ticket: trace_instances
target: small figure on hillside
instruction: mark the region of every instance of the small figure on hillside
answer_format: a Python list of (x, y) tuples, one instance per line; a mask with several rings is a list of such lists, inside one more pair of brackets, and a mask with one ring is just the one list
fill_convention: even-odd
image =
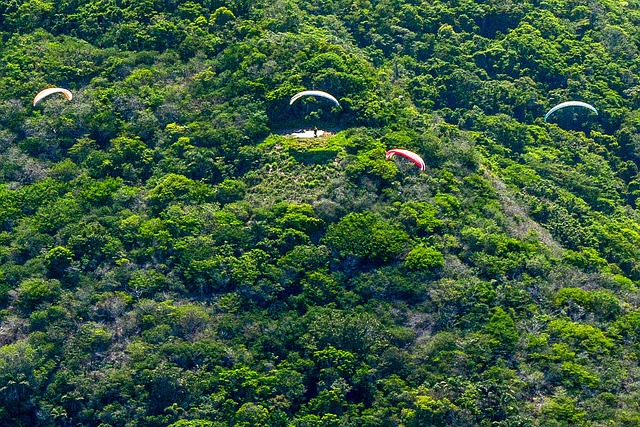
[(317, 137), (318, 130), (317, 126), (314, 126), (314, 137)]

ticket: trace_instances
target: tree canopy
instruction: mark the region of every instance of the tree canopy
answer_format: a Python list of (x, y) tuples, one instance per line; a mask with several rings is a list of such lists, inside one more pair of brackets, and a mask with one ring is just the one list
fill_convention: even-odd
[[(0, 0), (0, 425), (60, 427), (390, 426), (632, 426), (640, 423), (640, 298), (640, 112), (640, 2), (576, 2), (560, 0), (510, 2), (385, 0), (192, 0), (188, 1)], [(546, 122), (545, 112), (567, 100), (585, 102), (598, 112), (561, 108)], [(417, 154), (425, 165), (385, 158), (391, 148)], [(309, 90), (331, 94), (339, 104), (312, 96), (290, 101), (295, 94)], [(32, 102), (40, 90), (66, 88), (72, 96), (54, 95)]]

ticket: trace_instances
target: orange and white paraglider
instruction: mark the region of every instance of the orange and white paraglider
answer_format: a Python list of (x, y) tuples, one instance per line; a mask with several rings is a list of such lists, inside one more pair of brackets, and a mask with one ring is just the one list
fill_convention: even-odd
[(404, 157), (408, 159), (417, 165), (421, 171), (426, 171), (426, 165), (423, 159), (417, 154), (411, 151), (403, 149), (392, 149), (386, 152), (386, 160), (390, 160), (396, 155)]
[(36, 106), (36, 104), (46, 97), (51, 95), (55, 93), (62, 93), (69, 102), (73, 97), (72, 93), (68, 90), (63, 88), (55, 87), (51, 87), (53, 88), (48, 88), (41, 91), (36, 95), (33, 101), (33, 106)]

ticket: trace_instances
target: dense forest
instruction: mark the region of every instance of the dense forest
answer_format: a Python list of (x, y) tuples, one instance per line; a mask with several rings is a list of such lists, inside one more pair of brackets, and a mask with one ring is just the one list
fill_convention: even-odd
[[(59, 427), (333, 427), (481, 427), (640, 426), (640, 1), (594, 0), (41, 0), (0, 0), (0, 425)], [(339, 98), (340, 109), (320, 98), (306, 97), (289, 106), (291, 95), (306, 89), (324, 90)], [(410, 149), (425, 158), (424, 173), (403, 157), (384, 158), (390, 148)], [(33, 96), (46, 87), (67, 87), (74, 99), (53, 95), (32, 106)], [(543, 120), (550, 107), (567, 100), (585, 101), (599, 111), (568, 107)], [(317, 138), (292, 137), (298, 129), (321, 129)]]

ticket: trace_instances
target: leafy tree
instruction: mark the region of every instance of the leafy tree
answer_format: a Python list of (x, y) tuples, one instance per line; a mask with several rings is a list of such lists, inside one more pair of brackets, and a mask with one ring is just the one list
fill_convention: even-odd
[(442, 253), (433, 247), (417, 246), (408, 253), (405, 263), (406, 267), (413, 270), (426, 270), (436, 268), (442, 266), (444, 262), (444, 259)]
[[(640, 278), (638, 213), (640, 136), (638, 55), (640, 14), (635, 1), (580, 4), (563, 0), (514, 4), (476, 1), (344, 0), (212, 1), (0, 0), (0, 365), (0, 424), (23, 426), (352, 426), (488, 426), (636, 425), (640, 326), (637, 287)], [(340, 109), (310, 97), (289, 105), (291, 95), (305, 89), (325, 89), (340, 99)], [(388, 162), (384, 152), (393, 147), (415, 150), (428, 163), (426, 172), (399, 158)], [(593, 103), (599, 114), (566, 108), (544, 121), (542, 116), (553, 104), (572, 99)], [(50, 85), (71, 89), (73, 100), (52, 96), (33, 106), (33, 95)], [(291, 132), (311, 124), (325, 132), (315, 138), (297, 138)]]
[(371, 213), (350, 213), (341, 219), (338, 223), (330, 225), (325, 236), (324, 241), (328, 246), (336, 250), (341, 257), (353, 256), (364, 259), (376, 261), (389, 261), (401, 251), (408, 238), (407, 234), (396, 226)]

